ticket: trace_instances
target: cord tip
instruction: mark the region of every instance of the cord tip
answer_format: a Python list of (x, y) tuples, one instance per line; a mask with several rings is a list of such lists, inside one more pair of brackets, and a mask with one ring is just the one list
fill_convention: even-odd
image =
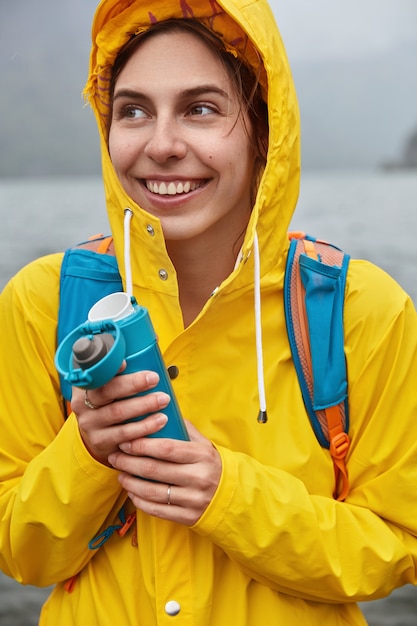
[(260, 410), (258, 416), (257, 421), (262, 424), (266, 423), (268, 420), (268, 418), (266, 410)]

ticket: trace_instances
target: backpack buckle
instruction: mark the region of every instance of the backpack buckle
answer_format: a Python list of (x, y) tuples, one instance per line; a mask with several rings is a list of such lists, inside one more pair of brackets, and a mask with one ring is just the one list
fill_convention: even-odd
[(343, 459), (346, 455), (350, 445), (350, 440), (349, 435), (345, 432), (341, 432), (331, 438), (330, 445), (330, 452), (332, 457), (338, 459)]

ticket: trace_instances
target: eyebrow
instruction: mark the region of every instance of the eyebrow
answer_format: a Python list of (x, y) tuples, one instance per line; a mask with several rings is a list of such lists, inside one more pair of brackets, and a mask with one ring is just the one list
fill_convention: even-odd
[(226, 99), (229, 99), (229, 94), (216, 85), (210, 84), (203, 84), (205, 85), (200, 85), (194, 88), (190, 88), (180, 92), (180, 95), (184, 97), (193, 97), (203, 95), (207, 93), (214, 93), (219, 95)]
[[(216, 85), (210, 84), (204, 84), (198, 86), (183, 90), (179, 92), (179, 96), (183, 98), (201, 96), (205, 94), (212, 93), (218, 94), (225, 99), (229, 100), (230, 98), (229, 94)], [(136, 90), (127, 88), (125, 89), (115, 90), (113, 101), (114, 101), (120, 98), (141, 99), (150, 100), (148, 95)]]

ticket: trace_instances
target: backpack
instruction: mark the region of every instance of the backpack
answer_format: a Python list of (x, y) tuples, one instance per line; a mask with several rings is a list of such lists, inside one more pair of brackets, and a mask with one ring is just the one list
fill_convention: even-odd
[[(57, 341), (59, 345), (71, 331), (86, 321), (90, 308), (101, 298), (114, 292), (123, 291), (122, 281), (118, 269), (117, 262), (111, 247), (113, 238), (97, 235), (73, 248), (66, 249), (61, 267), (60, 280), (60, 302), (58, 316)], [(66, 403), (70, 403), (72, 392), (71, 387), (60, 374), (61, 392)]]
[[(343, 310), (345, 285), (349, 256), (335, 246), (299, 232), (291, 232), (284, 284), (284, 304), (288, 338), (305, 406), (316, 437), (321, 446), (328, 449), (332, 457), (335, 473), (335, 486), (334, 497), (339, 500), (345, 499), (349, 489), (347, 471), (345, 462), (350, 443), (348, 432), (349, 428), (346, 363), (344, 351)], [(75, 328), (86, 320), (89, 309), (101, 298), (111, 293), (123, 290), (116, 259), (112, 250), (112, 238), (99, 235), (65, 252), (60, 275), (60, 304), (58, 318), (58, 345)], [(66, 412), (70, 412), (71, 386), (61, 378), (61, 390), (66, 403)]]
[(334, 497), (342, 502), (349, 492), (346, 458), (350, 446), (347, 373), (344, 346), (343, 308), (347, 271), (350, 257), (340, 249), (324, 241), (314, 239), (302, 232), (291, 232), (284, 282), (284, 301), (287, 330), (293, 360), (297, 373), (304, 402), (314, 433), (321, 446), (328, 449), (332, 458), (335, 472), (335, 484)]

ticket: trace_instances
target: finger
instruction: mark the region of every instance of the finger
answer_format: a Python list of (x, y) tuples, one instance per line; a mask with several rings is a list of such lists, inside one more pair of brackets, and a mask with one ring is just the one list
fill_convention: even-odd
[[(88, 390), (88, 396), (91, 403), (97, 406), (104, 406), (113, 402), (118, 399), (125, 398), (152, 390), (157, 384), (159, 380), (158, 373), (151, 371), (141, 371), (126, 375), (116, 376), (103, 386), (93, 390)], [(84, 391), (74, 387), (73, 392), (72, 404), (76, 406), (84, 400)]]
[(102, 414), (109, 423), (114, 424), (118, 424), (131, 421), (136, 421), (142, 419), (150, 414), (162, 412), (168, 405), (170, 401), (170, 396), (163, 392), (152, 392), (147, 394), (128, 398), (116, 401), (109, 405), (102, 407)]
[(103, 402), (102, 397), (97, 394), (88, 393), (88, 404), (84, 399), (81, 405), (80, 400), (72, 402), (72, 407), (77, 416), (80, 423), (85, 423), (91, 426), (97, 424), (101, 426), (101, 428), (126, 422), (126, 421), (140, 419), (147, 415), (159, 412), (167, 407), (170, 401), (169, 395), (163, 392), (151, 392), (141, 396), (136, 396), (100, 405), (95, 403)]
[(118, 451), (120, 443), (127, 441), (131, 438), (144, 437), (157, 432), (165, 426), (167, 419), (165, 414), (158, 413), (134, 422), (111, 425), (105, 427), (101, 424), (90, 424), (88, 419), (78, 418), (78, 421), (81, 435), (87, 447), (94, 457), (109, 465), (108, 458), (110, 454)]
[(192, 509), (185, 507), (178, 506), (174, 504), (170, 505), (140, 498), (140, 497), (133, 493), (127, 492), (130, 498), (135, 507), (150, 516), (175, 522), (190, 527), (194, 525), (198, 520), (200, 516)]
[(163, 519), (171, 520), (184, 525), (191, 526), (195, 524), (208, 504), (206, 501), (202, 507), (196, 500), (195, 504), (189, 497), (196, 493), (178, 486), (165, 483), (157, 483), (140, 479), (129, 475), (121, 475), (119, 479), (122, 485), (127, 492), (134, 506), (149, 515)]
[(221, 471), (221, 460), (217, 451), (210, 443), (209, 445), (155, 437), (131, 440), (120, 445), (121, 452), (116, 452), (108, 457), (110, 464), (119, 471), (135, 476), (140, 476), (146, 479), (170, 484), (181, 485), (211, 491), (216, 488)]
[(129, 455), (139, 457), (162, 460), (162, 461), (180, 464), (191, 463), (198, 459), (196, 450), (190, 445), (191, 441), (186, 441), (168, 438), (158, 437), (159, 438), (136, 439), (132, 439), (120, 445), (120, 449)]
[(137, 394), (146, 392), (154, 388), (159, 383), (159, 376), (156, 372), (150, 371), (138, 371), (138, 372), (116, 376), (107, 383), (107, 384), (100, 388), (100, 392), (104, 394), (105, 398), (111, 401), (122, 398), (126, 398)]
[(179, 487), (170, 484), (154, 481), (144, 480), (140, 477), (126, 475), (124, 483), (128, 488), (127, 490), (132, 489), (132, 493), (134, 493), (135, 497), (150, 503), (159, 504), (169, 506), (182, 506), (183, 503), (181, 494), (183, 490)]
[(193, 508), (195, 497), (195, 491), (174, 484), (163, 482), (145, 480), (141, 477), (135, 476), (128, 474), (122, 474), (119, 479), (125, 490), (139, 500), (148, 504), (187, 508)]
[[(128, 475), (121, 475), (120, 480), (126, 490), (136, 501), (141, 503), (141, 508), (146, 505), (149, 509), (157, 506), (159, 511), (166, 507), (182, 507), (187, 505), (183, 497), (184, 489), (171, 484), (154, 481), (145, 480), (140, 477)], [(154, 513), (156, 512), (156, 508), (154, 508)]]

